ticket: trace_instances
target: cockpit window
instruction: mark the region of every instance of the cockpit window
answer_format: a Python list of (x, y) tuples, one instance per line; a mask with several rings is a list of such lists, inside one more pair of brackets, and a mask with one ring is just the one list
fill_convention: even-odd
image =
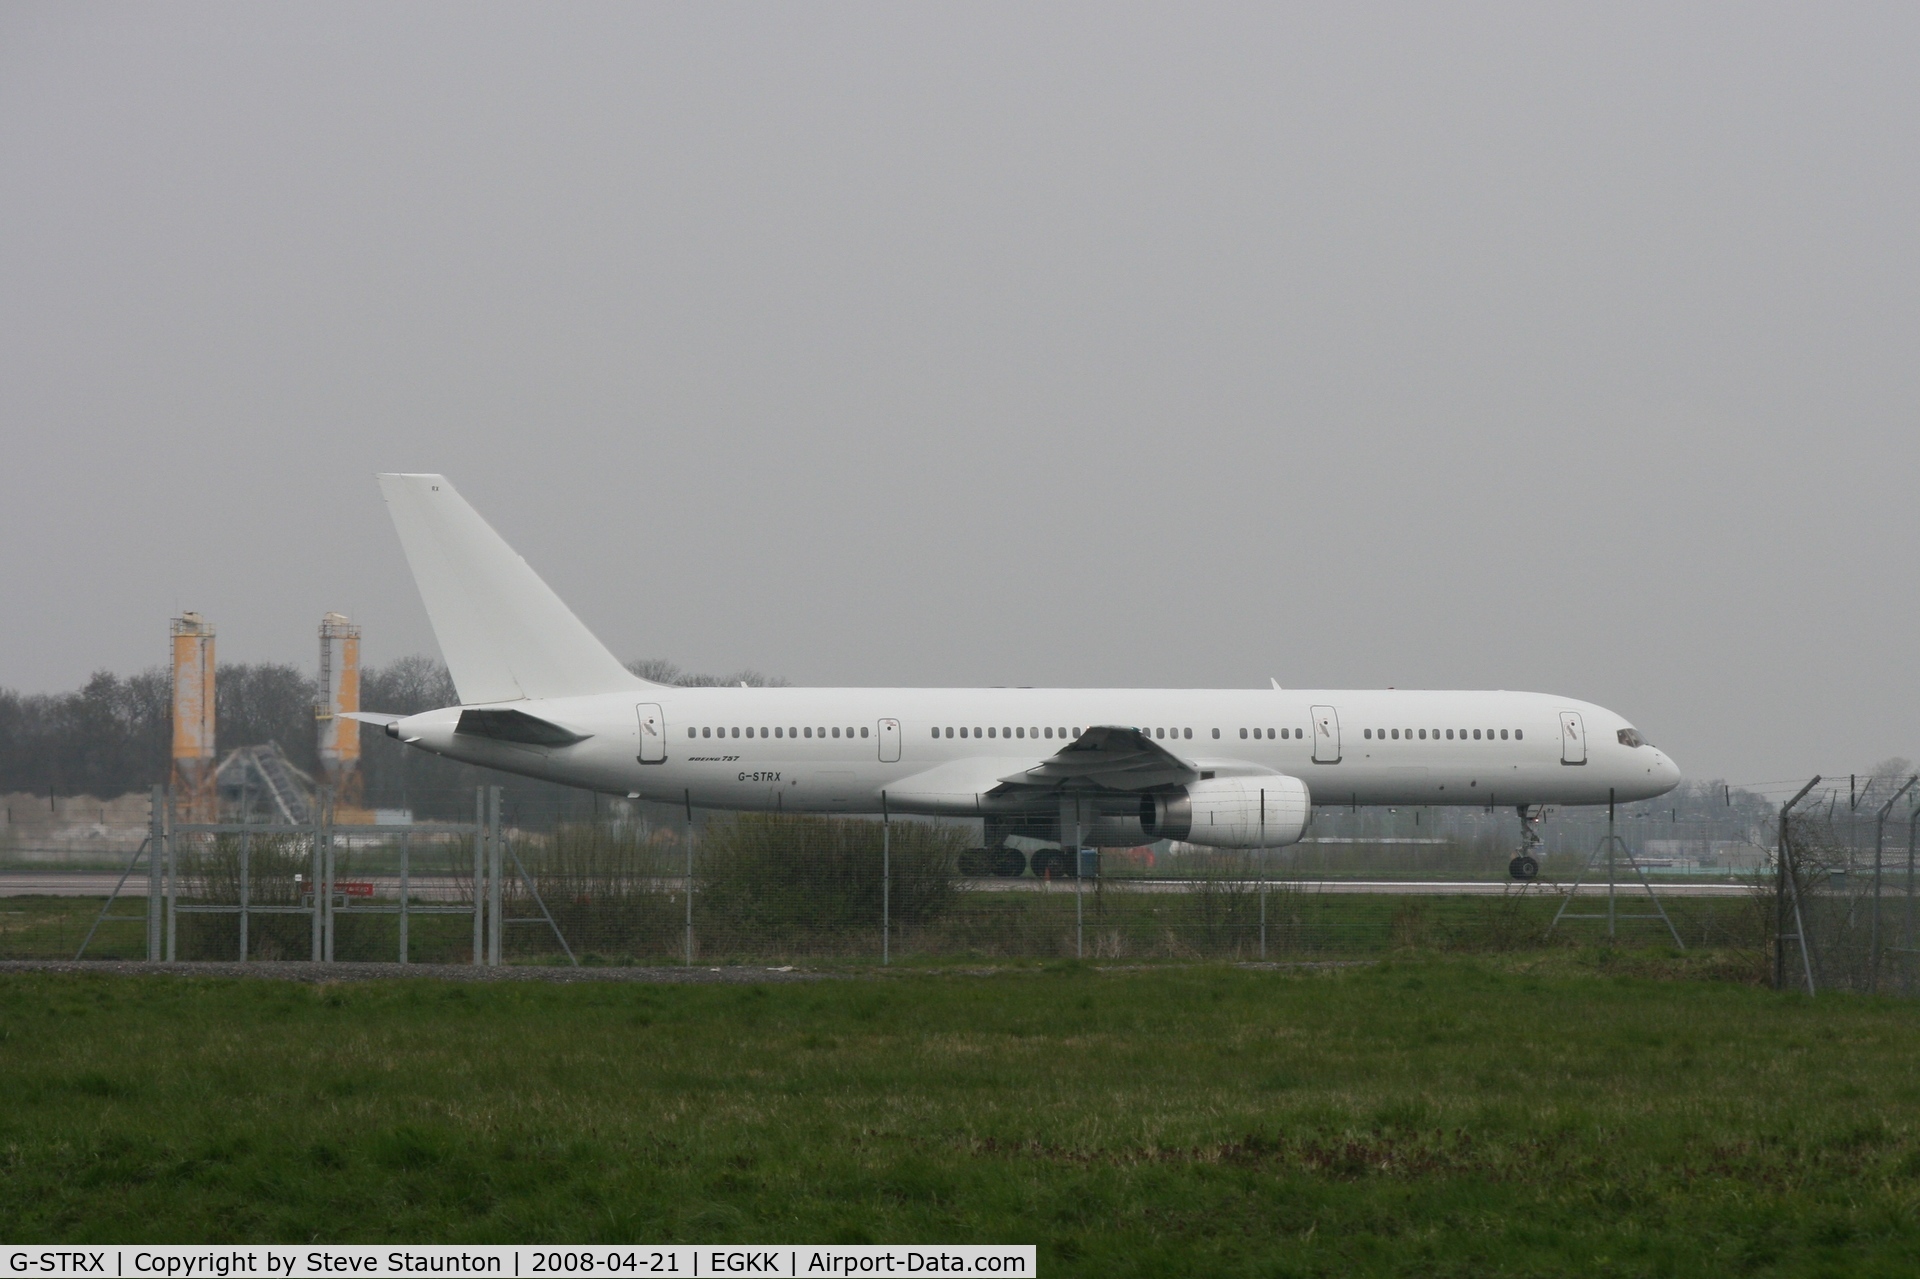
[(1629, 727), (1618, 730), (1617, 737), (1621, 744), (1630, 747), (1638, 747), (1647, 744), (1645, 739), (1633, 728)]

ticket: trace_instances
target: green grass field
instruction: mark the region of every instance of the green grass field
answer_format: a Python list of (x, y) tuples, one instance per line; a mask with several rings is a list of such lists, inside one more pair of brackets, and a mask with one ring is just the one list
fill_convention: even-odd
[(754, 986), (414, 982), (317, 985), (250, 980), (15, 974), (0, 978), (0, 1236), (9, 1241), (1036, 1241), (1045, 1274), (1623, 1275), (1920, 1274), (1920, 1038), (1914, 1005), (1841, 996), (1813, 1001), (1699, 976), (1714, 960), (1566, 952), (1527, 957), (1408, 960), (1320, 970), (1041, 967)]

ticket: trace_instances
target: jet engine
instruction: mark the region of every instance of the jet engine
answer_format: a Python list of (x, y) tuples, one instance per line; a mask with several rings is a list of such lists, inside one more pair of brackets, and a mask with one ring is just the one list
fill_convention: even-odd
[(1174, 840), (1220, 848), (1252, 848), (1284, 845), (1299, 841), (1310, 815), (1310, 796), (1307, 786), (1300, 779), (1279, 775), (1205, 779), (1173, 791), (1143, 793), (1140, 798), (1140, 822), (1149, 838)]

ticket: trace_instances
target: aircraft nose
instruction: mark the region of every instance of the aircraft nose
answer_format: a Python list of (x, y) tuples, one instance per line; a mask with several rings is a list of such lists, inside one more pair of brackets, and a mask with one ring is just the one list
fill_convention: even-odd
[(1670, 790), (1677, 786), (1682, 779), (1681, 771), (1676, 763), (1663, 752), (1657, 752), (1656, 779), (1662, 783), (1662, 791)]

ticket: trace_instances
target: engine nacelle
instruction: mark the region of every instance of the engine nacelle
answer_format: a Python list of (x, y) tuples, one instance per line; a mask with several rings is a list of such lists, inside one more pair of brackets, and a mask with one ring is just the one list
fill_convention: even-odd
[(1220, 848), (1254, 848), (1287, 845), (1300, 840), (1310, 814), (1309, 788), (1298, 778), (1274, 775), (1205, 779), (1177, 791), (1142, 794), (1140, 804), (1141, 824), (1150, 838), (1174, 840)]

